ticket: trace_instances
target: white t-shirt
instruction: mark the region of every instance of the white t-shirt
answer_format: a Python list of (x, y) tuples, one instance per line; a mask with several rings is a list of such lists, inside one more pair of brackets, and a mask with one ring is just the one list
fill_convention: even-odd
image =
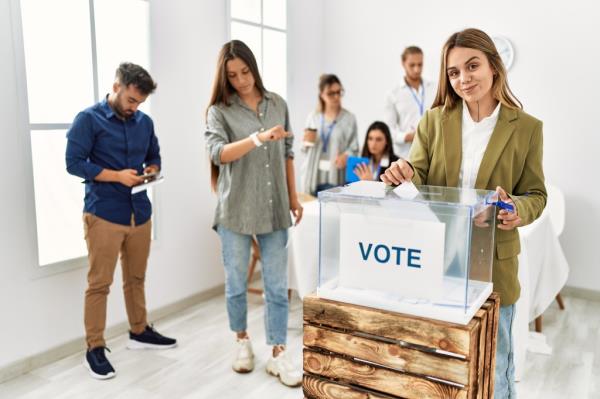
[(417, 91), (407, 84), (404, 78), (388, 95), (386, 99), (385, 110), (385, 122), (389, 125), (394, 145), (394, 151), (396, 155), (403, 158), (407, 158), (412, 143), (403, 141), (406, 134), (415, 130), (425, 110), (429, 109), (435, 98), (435, 94), (436, 88), (433, 83), (423, 80), (421, 85)]
[(480, 165), (486, 149), (498, 119), (500, 107), (500, 102), (490, 116), (483, 118), (479, 123), (472, 120), (467, 105), (463, 100), (462, 125), (462, 151), (461, 164), (459, 176), (459, 187), (466, 188), (475, 188), (476, 181)]

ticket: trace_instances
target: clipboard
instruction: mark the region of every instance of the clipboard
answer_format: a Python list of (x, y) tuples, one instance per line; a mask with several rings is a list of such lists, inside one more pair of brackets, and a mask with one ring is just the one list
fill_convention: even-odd
[(164, 176), (160, 176), (146, 183), (140, 184), (131, 188), (131, 194), (136, 194), (143, 191), (147, 190), (148, 188), (161, 183), (164, 181)]
[(361, 179), (354, 173), (354, 169), (360, 164), (363, 163), (369, 166), (369, 158), (365, 157), (349, 156), (346, 163), (345, 180), (346, 183), (350, 183), (355, 182)]

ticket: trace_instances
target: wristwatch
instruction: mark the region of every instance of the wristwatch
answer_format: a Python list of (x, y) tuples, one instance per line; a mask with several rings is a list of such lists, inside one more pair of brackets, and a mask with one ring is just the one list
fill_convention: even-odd
[(258, 132), (255, 132), (250, 135), (251, 140), (252, 140), (256, 147), (260, 147), (263, 144), (258, 137)]

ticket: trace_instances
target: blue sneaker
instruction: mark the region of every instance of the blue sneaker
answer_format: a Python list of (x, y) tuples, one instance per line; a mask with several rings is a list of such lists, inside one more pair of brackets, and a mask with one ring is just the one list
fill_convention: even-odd
[(105, 350), (111, 351), (107, 348), (103, 347), (96, 347), (98, 348), (87, 349), (85, 358), (84, 365), (89, 371), (90, 375), (94, 378), (102, 380), (109, 379), (115, 377), (116, 373), (114, 369), (106, 357)]
[(166, 337), (160, 334), (151, 326), (146, 326), (145, 330), (139, 334), (135, 334), (130, 331), (129, 334), (129, 340), (127, 344), (127, 349), (166, 349), (175, 347), (177, 344), (176, 340), (171, 338)]

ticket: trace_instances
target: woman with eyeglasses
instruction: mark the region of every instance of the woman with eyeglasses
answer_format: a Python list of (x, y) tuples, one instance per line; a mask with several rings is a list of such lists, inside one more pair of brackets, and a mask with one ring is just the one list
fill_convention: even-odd
[(315, 195), (320, 191), (344, 184), (345, 172), (347, 157), (358, 153), (357, 127), (355, 115), (342, 107), (342, 98), (344, 94), (344, 89), (338, 77), (333, 74), (325, 74), (320, 77), (319, 86), (318, 108), (308, 115), (304, 136), (303, 151), (307, 155), (302, 172), (302, 191)]

